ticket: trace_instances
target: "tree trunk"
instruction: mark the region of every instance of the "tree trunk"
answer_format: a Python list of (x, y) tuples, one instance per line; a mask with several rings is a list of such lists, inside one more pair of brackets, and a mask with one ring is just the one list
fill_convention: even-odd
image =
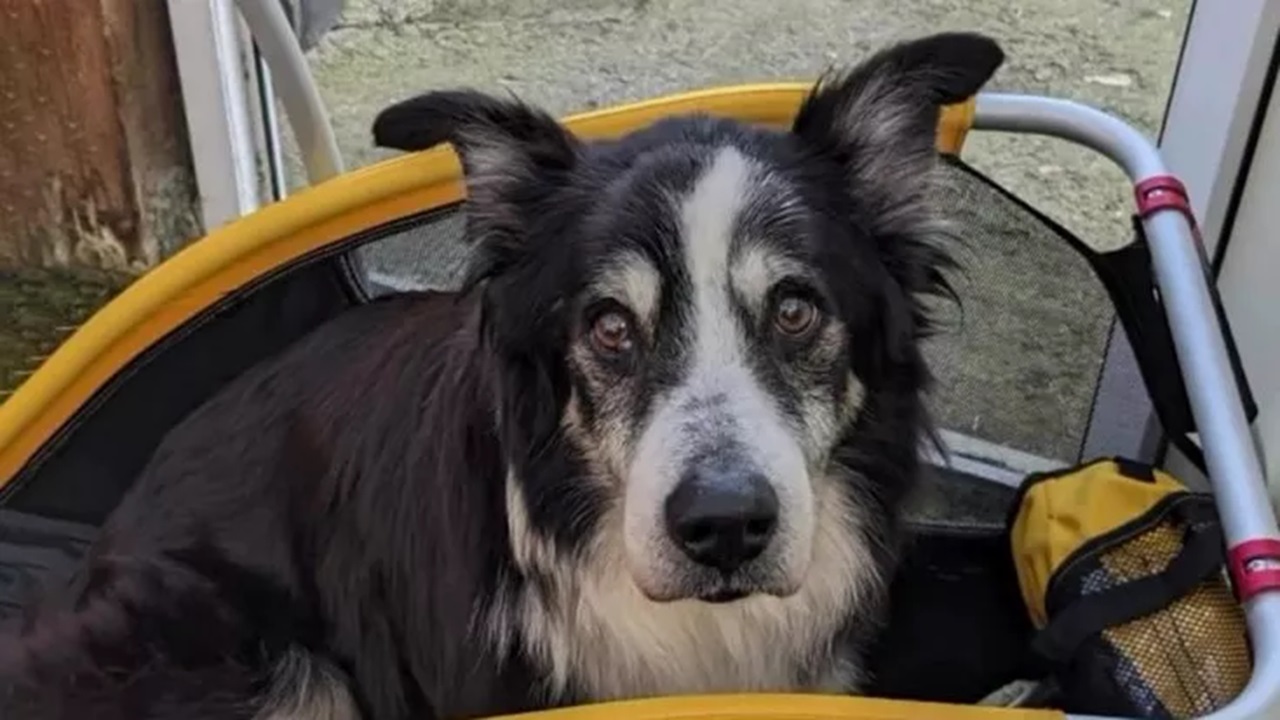
[(199, 235), (197, 200), (165, 1), (161, 0), (0, 0), (0, 264), (75, 265), (138, 270), (152, 265), (183, 242)]

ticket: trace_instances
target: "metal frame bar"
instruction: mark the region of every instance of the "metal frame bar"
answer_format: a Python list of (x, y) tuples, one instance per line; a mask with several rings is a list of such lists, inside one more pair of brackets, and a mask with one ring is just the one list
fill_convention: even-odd
[[(1212, 304), (1205, 256), (1186, 217), (1170, 207), (1150, 213), (1142, 220), (1150, 245), (1154, 273), (1170, 323), (1180, 368), (1187, 382), (1191, 407), (1199, 429), (1214, 492), (1229, 549), (1258, 541), (1277, 541), (1280, 535), (1263, 480), (1263, 472), (1241, 404), (1218, 319)], [(973, 123), (976, 129), (1047, 135), (1075, 142), (1109, 157), (1125, 171), (1134, 184), (1169, 174), (1163, 158), (1153, 143), (1130, 125), (1112, 116), (1079, 103), (1041, 97), (1007, 94), (979, 94)], [(1254, 674), (1242, 694), (1228, 706), (1207, 717), (1213, 720), (1242, 720), (1280, 715), (1280, 590), (1264, 590), (1244, 602), (1254, 652)]]
[(319, 183), (343, 172), (343, 163), (334, 133), (318, 89), (312, 78), (303, 52), (283, 7), (278, 0), (236, 0), (237, 5), (251, 32), (254, 42), (270, 69), (274, 86), (284, 107), (299, 148), (310, 184)]
[[(1157, 462), (1163, 448), (1163, 439), (1155, 412), (1129, 339), (1116, 317), (1111, 324), (1093, 406), (1081, 451), (1081, 460), (1103, 456), (1124, 456), (1147, 462)], [(1206, 18), (1217, 20), (1225, 13), (1210, 14), (1206, 5), (1196, 6), (1196, 0), (1192, 0), (1192, 5), (1184, 31), (1179, 56), (1179, 65), (1185, 60), (1191, 33), (1198, 16), (1202, 27)], [(1166, 108), (1166, 118), (1178, 81), (1176, 73)], [(1193, 485), (1202, 486), (1204, 479), (1197, 476)]]
[(986, 440), (950, 430), (941, 430), (937, 433), (945, 448), (940, 454), (930, 443), (925, 446), (923, 456), (926, 462), (938, 467), (943, 467), (963, 473), (971, 477), (1015, 488), (1021, 486), (1029, 474), (1056, 470), (1076, 464), (1074, 460), (1060, 460), (1047, 458)]
[[(1238, 209), (1226, 236), (1219, 244), (1218, 288), (1224, 308), (1232, 323), (1236, 341), (1259, 410), (1253, 429), (1274, 503), (1280, 503), (1280, 361), (1280, 321), (1275, 312), (1276, 293), (1275, 271), (1280, 265), (1280, 246), (1275, 237), (1278, 209), (1275, 202), (1276, 188), (1280, 186), (1280, 81), (1276, 81), (1265, 108), (1261, 109), (1253, 158), (1244, 169), (1238, 189)], [(1273, 71), (1280, 74), (1280, 51), (1273, 61)]]
[[(1200, 3), (1193, 12), (1160, 140), (1160, 149), (1170, 168), (1184, 180), (1210, 257), (1219, 251), (1232, 198), (1247, 168), (1246, 148), (1251, 128), (1260, 112), (1268, 63), (1280, 29), (1280, 3), (1264, 0), (1233, 0), (1229, 12), (1216, 3)], [(1200, 472), (1176, 449), (1170, 448), (1163, 464), (1180, 477), (1204, 480)], [(1158, 437), (1159, 427), (1153, 419), (1150, 434)]]
[(257, 172), (257, 151), (249, 109), (239, 24), (230, 0), (168, 0), (172, 35), (183, 98), (205, 233), (256, 209), (260, 202)]
[(262, 122), (262, 131), (270, 196), (273, 201), (283, 200), (288, 194), (288, 185), (276, 101), (276, 96), (270, 68), (256, 43), (253, 43), (253, 54), (258, 104)]
[[(258, 172), (259, 162), (266, 162), (271, 184), (279, 186), (280, 178), (264, 153), (278, 153), (282, 141), (271, 100), (278, 94), (299, 145), (310, 184), (315, 184), (343, 172), (343, 164), (331, 125), (293, 29), (278, 0), (167, 0), (204, 226), (206, 233), (253, 211), (274, 197), (264, 198)], [(249, 86), (250, 62), (266, 87), (256, 88), (266, 148), (261, 147), (254, 133), (254, 94)], [(254, 43), (245, 42), (245, 25)]]

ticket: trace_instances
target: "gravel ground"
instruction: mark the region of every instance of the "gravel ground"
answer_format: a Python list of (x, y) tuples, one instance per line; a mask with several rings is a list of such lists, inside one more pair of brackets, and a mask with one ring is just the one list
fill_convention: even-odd
[(47, 270), (32, 268), (0, 268), (0, 402), (4, 401), (12, 392), (71, 332), (97, 309), (131, 282), (132, 276), (120, 273), (82, 269), (70, 270)]
[[(493, 91), (509, 91), (561, 113), (720, 83), (810, 78), (828, 66), (848, 63), (891, 40), (946, 29), (985, 31), (1002, 42), (1010, 58), (988, 88), (1051, 95), (1084, 101), (1115, 113), (1150, 133), (1158, 131), (1188, 11), (1189, 0), (1017, 0), (794, 0), (788, 3), (756, 0), (349, 0), (343, 22), (312, 52), (312, 66), (334, 120), (343, 154), (353, 167), (387, 155), (371, 147), (368, 128), (374, 114), (387, 103), (430, 88), (465, 85)], [(990, 136), (973, 138), (965, 157), (1082, 234), (1107, 245), (1125, 236), (1126, 191), (1109, 163), (1060, 142)]]

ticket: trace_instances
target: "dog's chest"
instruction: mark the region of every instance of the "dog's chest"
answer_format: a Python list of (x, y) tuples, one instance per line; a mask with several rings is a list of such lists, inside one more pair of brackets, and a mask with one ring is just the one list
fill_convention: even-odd
[(838, 640), (846, 618), (839, 607), (825, 607), (814, 598), (798, 597), (785, 600), (760, 596), (720, 606), (693, 601), (658, 604), (643, 599), (628, 584), (614, 588), (588, 587), (571, 603), (552, 607), (531, 593), (507, 608), (512, 614), (502, 624), (520, 636), (522, 649), (546, 674), (546, 688), (550, 701), (576, 694), (592, 701), (676, 694), (750, 691), (847, 693), (856, 690), (861, 678), (853, 650)]

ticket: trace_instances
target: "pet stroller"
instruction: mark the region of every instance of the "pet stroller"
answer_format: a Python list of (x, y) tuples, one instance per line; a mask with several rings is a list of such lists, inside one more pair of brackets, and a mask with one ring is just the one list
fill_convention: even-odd
[[(1280, 709), (1280, 542), (1247, 422), (1253, 407), (1213, 292), (1185, 194), (1148, 140), (1121, 121), (1081, 105), (1040, 97), (983, 93), (944, 111), (937, 136), (951, 202), (967, 223), (969, 282), (957, 288), (967, 308), (959, 331), (931, 353), (941, 389), (943, 425), (983, 433), (955, 418), (986, 413), (974, 403), (1002, 403), (1001, 385), (1023, 385), (1025, 413), (988, 434), (1017, 449), (983, 455), (960, 433), (943, 434), (953, 453), (934, 458), (933, 499), (912, 514), (911, 539), (893, 589), (892, 618), (870, 661), (873, 680), (866, 698), (788, 695), (734, 695), (663, 698), (560, 709), (528, 715), (543, 720), (699, 718), (1071, 718), (1060, 710), (978, 706), (991, 690), (1038, 673), (1026, 652), (1035, 635), (1009, 542), (1023, 476), (1081, 462), (1082, 417), (1091, 401), (1060, 404), (1054, 363), (1069, 355), (1096, 357), (1127, 337), (1165, 433), (1193, 457), (1201, 452), (1212, 483), (1217, 576), (1225, 565), (1230, 579), (1229, 606), (1247, 626), (1247, 646), (1215, 671), (1235, 679), (1230, 696), (1205, 699), (1185, 690), (1178, 660), (1140, 667), (1168, 676), (1135, 682), (1155, 695), (1149, 717), (1202, 715), (1229, 720), (1275, 717)], [(346, 310), (407, 285), (445, 287), (455, 284), (468, 250), (459, 243), (465, 204), (458, 162), (447, 148), (436, 148), (345, 173), (249, 215), (192, 244), (140, 279), (88, 319), (0, 408), (0, 598), (14, 603), (28, 586), (74, 562), (169, 428), (236, 376)], [(959, 159), (969, 129), (1050, 135), (1076, 142), (1114, 159), (1133, 181), (1136, 190), (1135, 241), (1116, 251), (1099, 253)], [(617, 136), (668, 115), (698, 111), (781, 128), (789, 123), (808, 88), (804, 83), (721, 87), (598, 110), (566, 119), (567, 126), (583, 137)], [(1018, 322), (1002, 303), (1029, 295), (1048, 297), (1046, 316)], [(1035, 437), (1017, 435), (1038, 422), (1056, 431)], [(1082, 332), (1054, 333), (1068, 315)], [(965, 359), (981, 351), (995, 357), (975, 366)], [(1161, 654), (1169, 648), (1159, 645), (1134, 651)]]

